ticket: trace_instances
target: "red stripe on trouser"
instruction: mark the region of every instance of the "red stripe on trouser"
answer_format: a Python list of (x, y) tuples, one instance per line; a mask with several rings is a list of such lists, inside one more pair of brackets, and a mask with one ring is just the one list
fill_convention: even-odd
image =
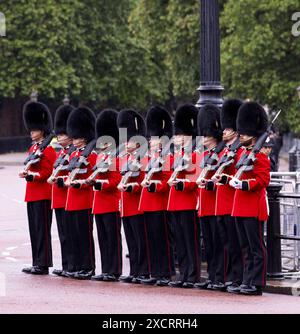
[(170, 245), (169, 243), (168, 232), (166, 219), (166, 215), (167, 214), (163, 213), (164, 217), (165, 236), (166, 236), (167, 253), (168, 261), (169, 273), (171, 276), (171, 266), (170, 249)]
[(198, 280), (201, 276), (200, 270), (199, 266), (200, 266), (199, 252), (197, 236), (198, 236), (197, 230), (196, 213), (194, 213), (194, 236), (195, 248), (196, 266), (197, 274), (197, 278)]

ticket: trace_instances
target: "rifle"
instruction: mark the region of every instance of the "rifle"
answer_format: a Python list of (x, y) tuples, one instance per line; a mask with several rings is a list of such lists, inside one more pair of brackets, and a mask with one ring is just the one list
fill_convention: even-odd
[(74, 157), (70, 162), (67, 168), (67, 170), (71, 172), (70, 173), (67, 179), (67, 181), (70, 185), (74, 181), (79, 174), (83, 174), (87, 172), (87, 167), (89, 164), (87, 158), (93, 150), (96, 144), (96, 140), (93, 140), (87, 144), (82, 153), (79, 157)]
[(234, 158), (238, 150), (242, 145), (238, 137), (230, 146), (229, 149), (229, 151), (220, 158), (216, 167), (216, 171), (212, 178), (212, 181), (217, 181), (222, 174), (225, 168), (229, 166), (234, 162)]
[(173, 142), (171, 139), (167, 144), (160, 152), (159, 156), (156, 158), (152, 158), (149, 162), (146, 168), (147, 174), (146, 174), (142, 183), (146, 184), (146, 185), (154, 182), (156, 181), (151, 181), (152, 178), (154, 174), (159, 172), (162, 171), (165, 160), (163, 159), (170, 153), (171, 149), (171, 144), (172, 146)]
[(35, 153), (31, 153), (26, 159), (24, 162), (25, 167), (24, 168), (23, 173), (26, 174), (32, 165), (33, 165), (39, 162), (43, 154), (43, 152), (47, 147), (55, 136), (54, 134), (51, 134), (47, 136), (40, 145)]
[(97, 162), (92, 171), (94, 172), (84, 181), (89, 184), (93, 182), (97, 176), (99, 174), (108, 172), (110, 167), (111, 166), (113, 162), (113, 158), (117, 157), (118, 156), (123, 152), (125, 145), (126, 144), (121, 144), (119, 147), (112, 151), (108, 151), (106, 157)]
[(140, 174), (140, 172), (142, 165), (140, 162), (142, 154), (144, 156), (148, 147), (148, 144), (145, 144), (134, 152), (135, 158), (122, 166), (121, 172), (122, 176), (121, 180), (117, 187), (121, 192), (125, 187), (129, 185), (129, 179), (138, 177)]
[(67, 170), (69, 162), (69, 158), (72, 153), (76, 150), (75, 146), (71, 145), (66, 153), (60, 156), (55, 162), (53, 168), (54, 166), (54, 169), (51, 175), (48, 179), (47, 182), (49, 183), (53, 183), (61, 171), (66, 170)]
[(182, 180), (177, 178), (177, 177), (179, 173), (188, 169), (190, 165), (191, 159), (191, 155), (193, 148), (193, 142), (186, 148), (184, 148), (184, 152), (183, 156), (179, 156), (176, 160), (173, 165), (173, 172), (167, 183), (170, 185), (168, 186), (172, 186), (174, 181), (182, 181)]
[(233, 177), (240, 180), (241, 177), (244, 172), (253, 170), (254, 166), (254, 162), (256, 161), (256, 154), (259, 153), (264, 144), (272, 131), (271, 128), (281, 112), (281, 110), (279, 110), (270, 124), (265, 133), (260, 136), (257, 141), (250, 153), (248, 156), (245, 152), (243, 155), (242, 155), (236, 166), (237, 170), (236, 174)]
[(200, 187), (204, 187), (206, 182), (206, 178), (209, 172), (216, 170), (217, 166), (218, 166), (219, 154), (224, 148), (226, 144), (225, 140), (218, 143), (216, 147), (211, 150), (210, 153), (205, 156), (201, 163), (202, 172), (200, 174), (197, 180), (196, 179), (196, 184), (200, 186)]

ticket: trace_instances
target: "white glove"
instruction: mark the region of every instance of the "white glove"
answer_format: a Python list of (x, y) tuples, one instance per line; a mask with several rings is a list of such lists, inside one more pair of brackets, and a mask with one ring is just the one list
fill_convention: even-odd
[(236, 178), (232, 178), (229, 183), (229, 185), (236, 189), (242, 189), (242, 181), (241, 181)]

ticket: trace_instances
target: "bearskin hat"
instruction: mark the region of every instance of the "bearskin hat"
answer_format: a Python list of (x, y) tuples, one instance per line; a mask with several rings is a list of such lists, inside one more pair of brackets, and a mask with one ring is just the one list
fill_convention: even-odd
[(110, 136), (114, 139), (116, 144), (118, 144), (119, 140), (119, 130), (117, 124), (118, 112), (112, 109), (103, 109), (98, 115), (96, 121), (96, 134), (97, 138), (101, 137), (102, 136)]
[(198, 116), (198, 132), (200, 136), (209, 137), (213, 137), (218, 140), (220, 141), (222, 138), (222, 131), (220, 119), (220, 109), (216, 106), (212, 104), (206, 104), (201, 108), (199, 113)]
[(268, 117), (266, 112), (260, 104), (256, 102), (245, 102), (239, 109), (237, 119), (237, 129), (238, 133), (250, 136), (258, 137), (266, 131), (268, 127)]
[(173, 126), (171, 117), (167, 110), (165, 108), (158, 106), (152, 106), (147, 113), (146, 119), (147, 135), (148, 137), (155, 136), (161, 137), (164, 136), (171, 138), (173, 134)]
[(198, 109), (192, 104), (184, 104), (178, 108), (175, 114), (174, 125), (174, 129), (175, 135), (179, 135), (182, 134), (188, 136), (196, 137), (197, 133), (197, 119)]
[(132, 109), (125, 109), (121, 111), (120, 112), (118, 116), (117, 121), (118, 128), (126, 128), (127, 130), (127, 140), (134, 136), (146, 136), (146, 125), (144, 119), (139, 113)]
[(67, 121), (70, 114), (74, 109), (74, 107), (70, 105), (66, 104), (68, 105), (63, 104), (65, 105), (60, 106), (56, 111), (54, 119), (54, 131), (56, 135), (63, 134), (67, 134)]
[(67, 133), (69, 137), (76, 138), (85, 138), (89, 142), (95, 138), (95, 115), (92, 110), (86, 107), (79, 107), (73, 110), (69, 116), (67, 122)]
[(227, 128), (234, 129), (232, 130), (236, 131), (236, 122), (238, 111), (240, 107), (243, 103), (242, 100), (236, 99), (227, 99), (223, 104), (220, 117), (221, 117), (221, 125), (223, 130)]
[(24, 124), (26, 128), (28, 131), (37, 130), (41, 130), (45, 132), (45, 134), (47, 134), (51, 133), (53, 125), (52, 122), (52, 117), (50, 112), (47, 106), (44, 104), (40, 102), (33, 101), (29, 101), (24, 105), (23, 112), (23, 118)]

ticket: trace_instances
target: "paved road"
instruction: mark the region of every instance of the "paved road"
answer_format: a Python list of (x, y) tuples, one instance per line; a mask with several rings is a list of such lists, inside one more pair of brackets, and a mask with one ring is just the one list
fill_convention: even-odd
[[(298, 297), (267, 294), (261, 297), (251, 297), (230, 295), (225, 293), (209, 292), (203, 291), (139, 286), (119, 283), (85, 282), (51, 276), (35, 277), (21, 273), (22, 266), (30, 263), (30, 248), (26, 217), (26, 208), (23, 202), (24, 183), (16, 177), (19, 167), (15, 166), (10, 166), (0, 170), (0, 273), (0, 313), (137, 313), (300, 313), (300, 301)], [(59, 247), (56, 227), (54, 222), (53, 227), (53, 246), (55, 267), (59, 267)], [(128, 270), (128, 259), (124, 259), (126, 273)], [(99, 265), (99, 252), (97, 246), (97, 262)], [(124, 242), (124, 255), (126, 250)]]

